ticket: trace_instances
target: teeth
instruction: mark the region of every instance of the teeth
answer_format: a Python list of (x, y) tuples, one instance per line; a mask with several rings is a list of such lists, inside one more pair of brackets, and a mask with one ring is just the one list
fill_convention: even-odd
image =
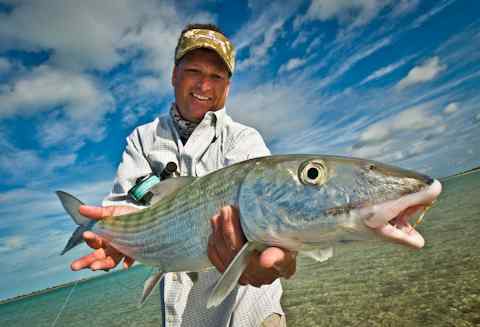
[(202, 101), (205, 101), (210, 99), (209, 97), (203, 96), (196, 94), (192, 93), (193, 96), (198, 99)]
[(416, 221), (413, 227), (414, 228), (422, 222), (425, 214), (431, 207), (431, 205), (427, 206), (426, 205), (423, 211), (419, 217)]

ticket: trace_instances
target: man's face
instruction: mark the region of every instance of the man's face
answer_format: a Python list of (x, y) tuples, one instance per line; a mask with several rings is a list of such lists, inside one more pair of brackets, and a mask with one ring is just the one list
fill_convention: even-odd
[(206, 112), (220, 110), (224, 105), (229, 89), (229, 76), (227, 68), (220, 57), (213, 51), (206, 49), (197, 49), (186, 54), (174, 68), (172, 76), (172, 82), (175, 92), (175, 98), (178, 109), (183, 118), (188, 120), (197, 122), (202, 120)]

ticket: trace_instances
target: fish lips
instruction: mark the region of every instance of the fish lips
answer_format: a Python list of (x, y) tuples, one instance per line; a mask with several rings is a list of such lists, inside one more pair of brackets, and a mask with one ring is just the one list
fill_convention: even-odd
[(441, 192), (442, 186), (438, 180), (433, 180), (428, 186), (417, 192), (406, 195), (394, 200), (390, 200), (382, 203), (364, 206), (352, 209), (351, 213), (357, 217), (371, 230), (377, 235), (390, 241), (406, 245), (416, 249), (424, 247), (425, 241), (423, 236), (410, 225), (409, 220), (420, 212), (424, 211), (434, 202)]

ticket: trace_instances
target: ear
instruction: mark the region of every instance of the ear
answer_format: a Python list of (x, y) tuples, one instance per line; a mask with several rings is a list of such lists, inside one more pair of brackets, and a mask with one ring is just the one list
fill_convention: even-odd
[(177, 66), (178, 65), (174, 65), (173, 71), (172, 72), (171, 83), (174, 88), (176, 83), (176, 82)]
[(229, 94), (230, 84), (230, 80), (229, 78), (228, 83), (225, 89), (225, 99), (227, 99)]

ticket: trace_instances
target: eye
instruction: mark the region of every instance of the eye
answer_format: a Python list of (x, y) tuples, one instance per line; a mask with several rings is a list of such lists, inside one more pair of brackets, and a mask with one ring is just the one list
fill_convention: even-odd
[(322, 185), (327, 181), (328, 177), (328, 171), (326, 166), (324, 162), (320, 160), (315, 160), (306, 163), (300, 167), (299, 173), (299, 177), (300, 181), (304, 184), (315, 185)]

